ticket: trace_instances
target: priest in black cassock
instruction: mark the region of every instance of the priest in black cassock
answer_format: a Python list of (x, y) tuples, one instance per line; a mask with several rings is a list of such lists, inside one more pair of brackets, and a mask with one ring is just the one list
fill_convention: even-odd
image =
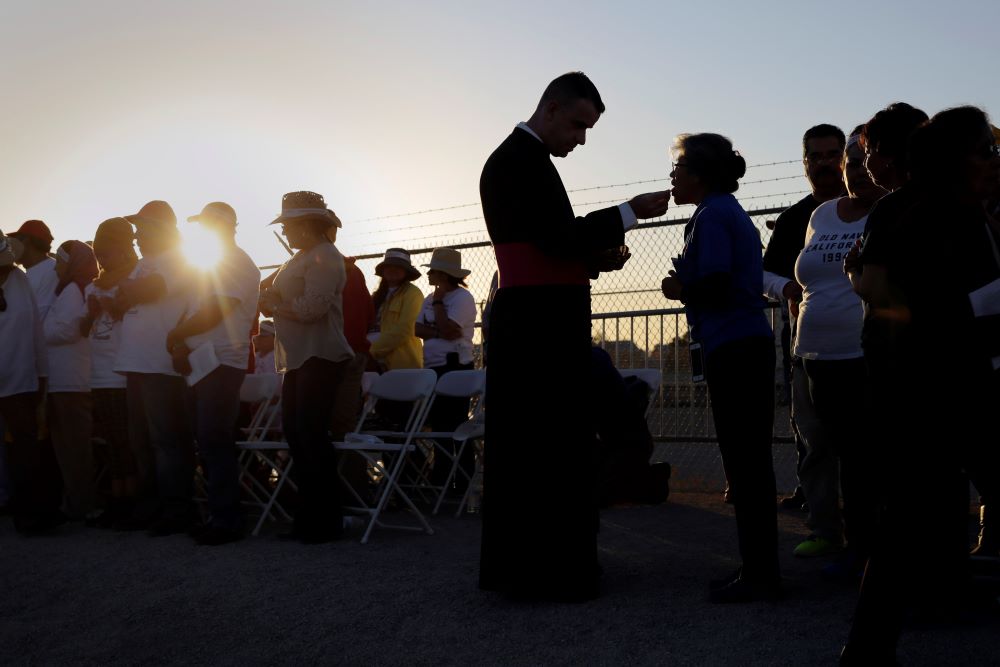
[(669, 191), (643, 194), (626, 203), (577, 218), (550, 155), (564, 157), (580, 144), (606, 109), (594, 84), (580, 71), (559, 76), (548, 85), (531, 119), (519, 124), (487, 160), (480, 181), (482, 207), (499, 269), (499, 287), (492, 307), (487, 378), (488, 414), (485, 441), (483, 519), (480, 587), (521, 598), (578, 601), (593, 599), (598, 593), (596, 470), (589, 376), (591, 339), (590, 279), (599, 271), (620, 267), (627, 257), (623, 234), (641, 218), (659, 217), (667, 211)]

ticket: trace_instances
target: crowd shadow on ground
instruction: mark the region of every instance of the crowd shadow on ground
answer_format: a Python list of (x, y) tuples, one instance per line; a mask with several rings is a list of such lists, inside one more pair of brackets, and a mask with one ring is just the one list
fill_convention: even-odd
[[(517, 602), (476, 590), (480, 521), (477, 515), (434, 517), (435, 536), (380, 530), (366, 546), (353, 539), (326, 545), (304, 546), (267, 535), (220, 547), (198, 547), (186, 536), (156, 538), (70, 526), (51, 536), (28, 539), (17, 537), (8, 520), (0, 521), (0, 571), (5, 572), (5, 601), (0, 636), (0, 664), (433, 664), (833, 665), (849, 626), (856, 593), (852, 587), (826, 583), (818, 574), (825, 561), (792, 559), (791, 550), (805, 534), (802, 513), (780, 513), (781, 550), (786, 596), (782, 602), (721, 606), (707, 602), (707, 580), (728, 574), (736, 565), (735, 523), (719, 494), (675, 493), (664, 506), (615, 508), (603, 512), (599, 546), (604, 571), (602, 597), (594, 602), (577, 605)], [(958, 627), (908, 627), (899, 655), (904, 664), (997, 664), (1000, 629), (997, 617), (981, 617)]]

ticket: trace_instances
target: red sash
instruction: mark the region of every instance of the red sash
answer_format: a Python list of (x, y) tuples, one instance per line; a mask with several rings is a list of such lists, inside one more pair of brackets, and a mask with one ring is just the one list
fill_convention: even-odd
[(589, 273), (583, 261), (560, 258), (544, 254), (535, 244), (517, 242), (493, 244), (499, 271), (499, 287), (543, 286), (548, 285), (589, 285)]

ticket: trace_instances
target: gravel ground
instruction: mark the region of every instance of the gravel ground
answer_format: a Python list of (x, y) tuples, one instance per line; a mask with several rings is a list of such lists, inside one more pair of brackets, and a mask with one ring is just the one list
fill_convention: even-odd
[[(783, 602), (720, 607), (707, 602), (706, 582), (735, 568), (735, 530), (731, 510), (717, 494), (677, 493), (665, 506), (612, 509), (603, 513), (600, 549), (605, 572), (603, 597), (593, 603), (577, 605), (516, 603), (475, 589), (480, 525), (477, 516), (434, 518), (435, 536), (377, 530), (368, 546), (352, 540), (308, 547), (264, 536), (221, 547), (197, 547), (185, 536), (157, 538), (70, 526), (51, 536), (23, 539), (15, 534), (8, 519), (0, 520), (0, 572), (5, 573), (5, 600), (0, 631), (0, 664), (443, 664), (542, 664), (834, 665), (854, 608), (855, 591), (824, 583), (817, 574), (824, 561), (793, 560), (790, 549), (805, 535), (801, 514), (781, 514), (782, 556), (787, 595)], [(903, 665), (1000, 665), (1000, 618), (990, 615), (950, 628), (910, 627), (899, 650)]]

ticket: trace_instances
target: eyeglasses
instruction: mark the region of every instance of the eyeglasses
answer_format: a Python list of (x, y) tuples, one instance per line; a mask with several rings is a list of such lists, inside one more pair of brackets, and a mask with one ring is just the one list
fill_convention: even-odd
[(822, 162), (829, 162), (838, 161), (842, 158), (843, 152), (839, 150), (832, 150), (832, 151), (808, 153), (805, 158), (806, 161), (814, 164)]
[(987, 159), (991, 159), (996, 157), (1000, 157), (1000, 144), (992, 143), (982, 148), (977, 154), (980, 157)]
[(686, 168), (688, 167), (688, 163), (684, 162), (672, 162), (671, 165), (671, 171), (675, 171), (679, 168)]

